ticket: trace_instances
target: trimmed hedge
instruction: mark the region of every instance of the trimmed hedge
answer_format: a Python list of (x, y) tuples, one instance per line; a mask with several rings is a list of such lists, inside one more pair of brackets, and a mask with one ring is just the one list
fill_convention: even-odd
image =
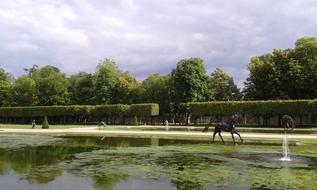
[(117, 104), (113, 105), (81, 106), (77, 105), (63, 106), (41, 106), (19, 107), (0, 107), (0, 117), (6, 118), (10, 117), (14, 118), (33, 117), (45, 117), (43, 116), (51, 117), (74, 116), (74, 117), (79, 116), (90, 116), (94, 117), (107, 116), (115, 117), (113, 116), (124, 116), (128, 117), (141, 116), (157, 116), (159, 113), (159, 108), (158, 104), (134, 104), (130, 105)]
[(222, 116), (231, 115), (237, 113), (241, 114), (260, 115), (281, 115), (285, 114), (294, 115), (305, 115), (310, 114), (317, 115), (317, 100), (273, 100), (271, 101), (226, 101), (204, 102), (197, 102), (189, 103), (189, 110), (192, 115), (197, 116), (209, 116), (224, 115)]
[(129, 114), (132, 116), (155, 116), (159, 115), (159, 105), (157, 104), (134, 104), (130, 106)]

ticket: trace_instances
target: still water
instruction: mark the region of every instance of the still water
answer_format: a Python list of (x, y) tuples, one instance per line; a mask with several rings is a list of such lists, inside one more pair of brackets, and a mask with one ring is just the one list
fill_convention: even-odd
[(232, 189), (317, 189), (317, 145), (304, 145), (290, 147), (292, 162), (283, 162), (279, 160), (282, 155), (282, 147), (269, 145), (242, 145), (238, 146), (202, 143), (189, 141), (154, 139), (112, 138), (88, 137), (64, 137), (21, 135), (0, 135), (0, 190), (54, 190), (58, 189), (73, 190), (148, 190), (159, 190)]

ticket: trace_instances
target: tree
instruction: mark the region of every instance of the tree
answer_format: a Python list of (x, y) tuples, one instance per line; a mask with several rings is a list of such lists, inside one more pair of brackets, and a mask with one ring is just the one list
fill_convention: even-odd
[(186, 123), (188, 124), (190, 119), (188, 110), (187, 109), (187, 102), (193, 102), (208, 101), (212, 99), (211, 89), (210, 89), (208, 84), (209, 80), (203, 63), (203, 60), (199, 58), (192, 58), (188, 59), (184, 59), (178, 62), (176, 68), (172, 71), (171, 76), (171, 87), (173, 107), (173, 111), (175, 115), (182, 115), (186, 114)]
[(12, 83), (14, 80), (14, 76), (13, 78), (12, 74), (9, 73), (4, 70), (5, 69), (0, 68), (0, 81), (7, 81), (8, 83)]
[(188, 59), (184, 59), (177, 63), (177, 67), (173, 70), (171, 75), (173, 92), (173, 102), (193, 102), (206, 101), (211, 100), (211, 91), (208, 84), (208, 77), (206, 73), (205, 67), (202, 59), (198, 58), (192, 58)]
[(0, 80), (0, 107), (3, 106), (7, 106), (9, 103), (9, 90), (10, 86), (9, 82), (8, 82), (4, 80)]
[(310, 99), (317, 98), (317, 89), (313, 87), (316, 86), (317, 82), (317, 38), (309, 37), (301, 38), (296, 41), (295, 46), (294, 53), (294, 57), (290, 64), (290, 74), (292, 79), (294, 91), (293, 98), (296, 99)]
[(11, 101), (11, 105), (18, 106), (25, 106), (36, 105), (37, 103), (37, 91), (35, 82), (32, 78), (25, 76), (21, 76), (23, 77), (18, 78), (12, 85), (10, 89), (10, 93), (9, 93)]
[(0, 68), (0, 106), (6, 106), (10, 104), (9, 95), (9, 91), (10, 85), (14, 79), (12, 75), (4, 70), (5, 69)]
[(40, 105), (61, 105), (68, 104), (69, 102), (69, 96), (68, 91), (69, 83), (65, 76), (65, 74), (61, 73), (58, 68), (51, 66), (45, 66), (35, 71), (32, 77), (35, 80), (37, 89), (37, 93), (39, 104)]
[(231, 77), (226, 73), (222, 70), (218, 68), (216, 68), (216, 70), (211, 74), (210, 78), (211, 88), (213, 92), (214, 99), (218, 101), (236, 100), (240, 100), (241, 99), (241, 95), (240, 91), (234, 83), (233, 78)]
[(130, 104), (135, 102), (135, 96), (140, 84), (138, 82), (135, 78), (134, 76), (127, 72), (123, 72), (125, 73), (120, 73), (119, 77), (118, 77), (117, 81), (113, 90), (113, 98), (112, 96), (113, 101), (111, 102), (115, 103), (119, 103)]
[(254, 100), (263, 99), (261, 100), (270, 99), (280, 99), (280, 85), (278, 77), (278, 73), (276, 69), (274, 64), (272, 62), (272, 56), (271, 54), (267, 54), (265, 55), (251, 58), (251, 62), (247, 66), (250, 72), (250, 74), (245, 83), (245, 87), (244, 91), (246, 100), (247, 99)]
[(170, 109), (171, 103), (171, 98), (170, 94), (171, 84), (171, 77), (169, 76), (160, 76), (162, 75), (156, 73), (151, 75), (142, 82), (142, 86), (145, 90), (143, 96), (143, 101), (149, 103), (158, 103), (160, 108), (160, 113), (164, 115), (165, 114), (171, 113), (171, 107)]
[(275, 69), (276, 67), (277, 76), (279, 83), (280, 95), (279, 99), (289, 99), (295, 96), (293, 96), (294, 92), (293, 93), (294, 86), (294, 82), (291, 77), (290, 72), (290, 62), (292, 61), (293, 51), (290, 49), (284, 49), (286, 50), (278, 49), (274, 49), (272, 53), (272, 64), (273, 62)]
[(113, 97), (113, 92), (118, 81), (121, 72), (117, 66), (114, 60), (109, 59), (105, 59), (101, 61), (101, 63), (97, 66), (96, 77), (96, 87), (95, 92), (96, 90), (96, 99), (98, 104), (107, 104), (112, 103), (114, 102)]
[(48, 120), (46, 115), (44, 118), (44, 120), (42, 125), (42, 129), (48, 129), (49, 127), (49, 125)]
[(295, 44), (295, 49), (287, 49), (283, 50), (279, 49), (274, 49), (272, 53), (267, 54), (263, 56), (255, 57), (251, 58), (251, 62), (248, 67), (250, 74), (245, 83), (245, 88), (244, 90), (246, 99), (313, 99), (317, 97), (317, 89), (312, 87), (317, 84), (317, 38), (305, 37), (297, 40)]
[(95, 99), (95, 86), (96, 80), (94, 75), (83, 72), (71, 76), (69, 79), (70, 87), (69, 85), (70, 102), (71, 104), (84, 105), (91, 105), (96, 104)]

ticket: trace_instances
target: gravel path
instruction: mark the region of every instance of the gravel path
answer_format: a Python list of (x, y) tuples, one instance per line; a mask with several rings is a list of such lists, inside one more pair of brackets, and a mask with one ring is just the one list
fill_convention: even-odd
[[(3, 128), (0, 130), (0, 134), (60, 134), (65, 135), (69, 134), (78, 135), (91, 135), (110, 136), (133, 137), (155, 137), (182, 138), (188, 139), (193, 138), (208, 139), (212, 136), (213, 132), (204, 133), (202, 132), (196, 132), (174, 131), (144, 131), (122, 130), (99, 130), (98, 127), (84, 127), (79, 128), (57, 129), (21, 129)], [(243, 138), (277, 139), (282, 139), (284, 136), (284, 134), (279, 134), (257, 133), (240, 133)], [(317, 139), (317, 134), (310, 135), (296, 134), (289, 134), (288, 137), (290, 139)], [(222, 136), (227, 137), (231, 137), (230, 133), (224, 132), (223, 131)]]

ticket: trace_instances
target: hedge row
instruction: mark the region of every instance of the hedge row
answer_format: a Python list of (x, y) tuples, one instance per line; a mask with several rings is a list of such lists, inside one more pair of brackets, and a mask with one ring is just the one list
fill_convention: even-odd
[(317, 113), (317, 100), (273, 100), (271, 101), (224, 101), (189, 103), (189, 110), (192, 115), (196, 116), (200, 116), (231, 115), (237, 113), (241, 114), (260, 115), (281, 115), (285, 114), (296, 115), (305, 115), (309, 114), (316, 115)]
[(109, 116), (125, 116), (129, 117), (138, 116), (145, 116), (143, 117), (151, 116), (155, 116), (159, 114), (159, 108), (158, 104), (134, 104), (130, 105), (117, 104), (113, 105), (81, 106), (76, 105), (68, 106), (41, 106), (19, 107), (0, 107), (0, 117), (11, 117), (16, 118), (21, 117), (39, 117), (46, 116), (50, 117), (69, 116), (94, 116), (98, 117)]

